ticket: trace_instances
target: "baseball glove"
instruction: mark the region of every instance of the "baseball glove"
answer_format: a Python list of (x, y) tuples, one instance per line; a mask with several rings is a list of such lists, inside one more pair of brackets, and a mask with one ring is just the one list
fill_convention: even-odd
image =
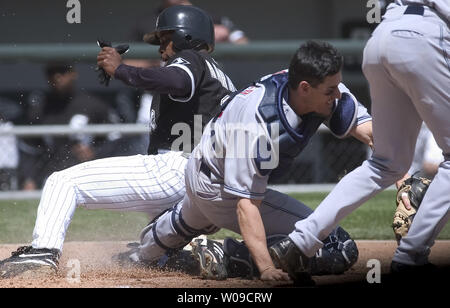
[[(405, 180), (401, 185), (398, 190), (396, 199), (396, 203), (397, 207), (394, 215), (392, 227), (396, 238), (399, 243), (402, 237), (406, 236), (416, 213), (431, 182), (429, 179), (421, 177), (417, 177), (413, 175), (413, 176)], [(402, 194), (406, 193), (409, 199), (411, 205), (411, 209), (409, 211), (404, 205), (402, 199)]]
[[(105, 84), (103, 85), (108, 86), (111, 78), (104, 70), (103, 68), (97, 66), (96, 71), (98, 71), (99, 72), (98, 77), (100, 84)], [(129, 51), (129, 45), (119, 45), (115, 47), (114, 47), (119, 54), (123, 54)], [(107, 47), (112, 47), (111, 43), (98, 38), (97, 43), (100, 48)]]

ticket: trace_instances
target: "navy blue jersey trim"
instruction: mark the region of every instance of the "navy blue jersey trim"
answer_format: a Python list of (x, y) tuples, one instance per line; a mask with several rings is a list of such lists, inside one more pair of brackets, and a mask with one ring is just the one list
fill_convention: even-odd
[(234, 188), (227, 185), (224, 185), (224, 187), (231, 191), (237, 192), (243, 194), (251, 196), (263, 196), (265, 195), (265, 191), (264, 193), (260, 193), (244, 191), (239, 190)]

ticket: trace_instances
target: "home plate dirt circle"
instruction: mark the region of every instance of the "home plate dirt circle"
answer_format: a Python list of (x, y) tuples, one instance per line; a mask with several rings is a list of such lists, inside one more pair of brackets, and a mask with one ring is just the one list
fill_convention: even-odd
[[(60, 261), (60, 269), (57, 275), (49, 277), (19, 278), (0, 279), (0, 288), (98, 288), (257, 288), (288, 287), (293, 286), (289, 283), (271, 282), (265, 282), (258, 280), (250, 280), (234, 278), (222, 281), (204, 280), (200, 278), (182, 273), (125, 267), (121, 267), (112, 261), (112, 256), (116, 254), (127, 250), (126, 246), (127, 242), (67, 242), (64, 246), (63, 256)], [(376, 241), (358, 240), (357, 243), (359, 251), (359, 257), (357, 263), (343, 275), (317, 276), (313, 277), (318, 287), (336, 285), (355, 282), (368, 283), (366, 277), (377, 261), (380, 266), (381, 274), (388, 273), (391, 260), (397, 245), (395, 241)], [(430, 256), (430, 262), (438, 265), (448, 265), (450, 258), (450, 241), (436, 241)], [(9, 257), (11, 252), (17, 249), (22, 244), (2, 244), (0, 248), (0, 260)]]

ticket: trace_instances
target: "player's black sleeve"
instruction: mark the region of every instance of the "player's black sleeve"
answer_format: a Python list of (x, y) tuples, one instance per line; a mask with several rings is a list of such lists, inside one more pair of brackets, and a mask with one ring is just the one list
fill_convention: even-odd
[(192, 88), (190, 76), (180, 68), (176, 67), (139, 68), (122, 64), (115, 71), (114, 77), (122, 81), (127, 85), (163, 94), (169, 94), (175, 96), (188, 96)]

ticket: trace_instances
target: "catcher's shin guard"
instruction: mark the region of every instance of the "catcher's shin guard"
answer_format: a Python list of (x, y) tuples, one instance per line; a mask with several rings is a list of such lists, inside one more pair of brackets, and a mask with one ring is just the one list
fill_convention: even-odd
[(178, 205), (173, 208), (163, 213), (147, 226), (143, 230), (140, 235), (141, 241), (139, 252), (139, 258), (143, 261), (156, 261), (166, 253), (170, 253), (171, 251), (181, 249), (185, 246), (190, 243), (193, 238), (202, 234), (211, 234), (217, 232), (218, 228), (214, 226), (210, 226), (201, 230), (199, 230), (189, 227), (183, 219), (180, 214), (181, 207)]

